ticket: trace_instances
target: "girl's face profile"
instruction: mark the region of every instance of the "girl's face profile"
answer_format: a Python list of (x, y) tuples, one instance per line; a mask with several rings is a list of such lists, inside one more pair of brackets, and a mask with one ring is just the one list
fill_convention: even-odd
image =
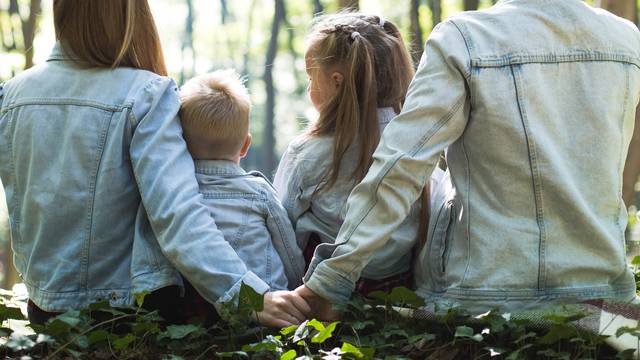
[(320, 112), (321, 108), (337, 94), (342, 82), (342, 74), (335, 72), (328, 74), (316, 64), (309, 52), (306, 53), (305, 58), (306, 71), (308, 76), (308, 85), (307, 90), (312, 103), (318, 112)]

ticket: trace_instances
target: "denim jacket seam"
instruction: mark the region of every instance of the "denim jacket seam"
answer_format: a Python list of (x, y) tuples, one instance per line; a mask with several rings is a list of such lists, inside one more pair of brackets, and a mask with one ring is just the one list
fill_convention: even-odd
[(571, 52), (562, 54), (549, 53), (541, 54), (525, 54), (514, 52), (505, 54), (501, 56), (474, 57), (470, 60), (473, 67), (502, 67), (532, 63), (564, 63), (579, 62), (602, 61), (623, 62), (640, 68), (640, 59), (636, 56), (632, 54), (620, 53), (615, 53), (593, 50), (575, 50)]
[[(302, 273), (304, 269), (298, 269), (295, 265), (295, 258), (292, 252), (284, 232), (283, 229), (284, 228), (280, 217), (276, 216), (276, 212), (273, 209), (273, 201), (276, 201), (276, 199), (267, 199), (264, 203), (265, 205), (266, 215), (274, 220), (275, 223), (284, 247), (288, 257), (287, 262), (290, 266), (283, 264), (285, 268), (289, 267), (293, 267), (296, 273)], [(271, 237), (273, 242), (273, 235), (272, 237)]]
[(95, 167), (89, 182), (89, 194), (87, 208), (88, 209), (86, 218), (87, 224), (85, 228), (86, 233), (85, 242), (82, 250), (83, 252), (83, 259), (81, 259), (81, 266), (83, 273), (81, 279), (81, 284), (84, 288), (88, 288), (89, 270), (89, 259), (91, 248), (91, 243), (93, 239), (93, 220), (96, 192), (96, 184), (98, 175), (100, 171), (104, 150), (105, 144), (108, 134), (109, 129), (115, 113), (111, 113), (108, 123), (103, 128), (96, 151), (96, 156), (94, 160), (94, 165)]
[(468, 276), (471, 269), (471, 213), (472, 213), (470, 201), (471, 195), (470, 196), (471, 188), (471, 168), (469, 157), (467, 151), (465, 142), (466, 136), (466, 132), (462, 134), (461, 140), (462, 150), (465, 157), (466, 163), (466, 168), (465, 166), (466, 174), (466, 197), (467, 205), (465, 213), (466, 220), (466, 224), (465, 229), (467, 240), (467, 252), (466, 256), (467, 258), (465, 270), (461, 279), (460, 286), (463, 286)]
[[(466, 27), (463, 25), (458, 25), (453, 19), (449, 21), (454, 25), (454, 26), (460, 35), (463, 40), (464, 41), (468, 56), (468, 61), (465, 65), (469, 68), (464, 68), (464, 75), (467, 81), (470, 82), (472, 74), (472, 64), (471, 60), (474, 56), (475, 52), (474, 50), (475, 48), (471, 37), (468, 33)], [(464, 27), (464, 32), (461, 27), (461, 26)]]
[(511, 68), (517, 99), (517, 104), (520, 114), (520, 118), (523, 128), (528, 154), (534, 195), (534, 199), (536, 211), (536, 220), (538, 225), (539, 233), (538, 287), (542, 290), (546, 287), (546, 229), (544, 217), (543, 192), (543, 180), (540, 171), (536, 144), (531, 133), (527, 112), (524, 106), (522, 93), (524, 89), (522, 85), (520, 75), (521, 65), (512, 65)]
[[(618, 188), (618, 203), (617, 210), (618, 214), (614, 217), (617, 227), (620, 228), (621, 236), (622, 239), (625, 239), (625, 230), (622, 226), (620, 222), (620, 209), (625, 207), (623, 200), (622, 187), (623, 179), (622, 175), (624, 170), (625, 165), (624, 148), (624, 143), (621, 141), (620, 156), (618, 163), (618, 170), (620, 181)], [(627, 115), (627, 108), (629, 100), (630, 88), (630, 75), (628, 69), (629, 68), (625, 68), (626, 79), (625, 84), (625, 94), (623, 104), (624, 102), (622, 119), (625, 119)], [(624, 133), (624, 122), (620, 121), (620, 127), (621, 133)], [(626, 263), (626, 256), (622, 256), (625, 260)]]
[(13, 101), (3, 108), (2, 109), (2, 113), (19, 107), (33, 105), (63, 105), (85, 107), (89, 107), (109, 113), (120, 112), (126, 109), (128, 106), (106, 104), (94, 101), (83, 100), (74, 98), (34, 98), (17, 101)]
[[(447, 114), (440, 119), (437, 123), (433, 125), (408, 154), (412, 157), (415, 156), (438, 131), (452, 119), (455, 114), (460, 110), (467, 95), (463, 94)], [(365, 211), (363, 211), (359, 217), (359, 219), (352, 227), (348, 229), (345, 235), (345, 241), (340, 244), (344, 244), (347, 243), (355, 231), (373, 209), (377, 203), (377, 195), (372, 202), (364, 207)], [(376, 181), (374, 192), (376, 195), (383, 180), (386, 176), (397, 164), (405, 155), (404, 154), (400, 154), (381, 172), (379, 177)], [(352, 275), (359, 265), (355, 263), (347, 275)]]
[(202, 190), (201, 188), (200, 193), (204, 199), (239, 199), (256, 200), (260, 200), (265, 201), (265, 196), (262, 192), (258, 193), (242, 192), (230, 192), (216, 191)]

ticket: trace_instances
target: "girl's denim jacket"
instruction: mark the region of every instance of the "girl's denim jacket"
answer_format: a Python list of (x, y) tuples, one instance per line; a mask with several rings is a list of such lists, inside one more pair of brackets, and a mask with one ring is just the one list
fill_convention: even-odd
[[(322, 243), (333, 244), (344, 220), (347, 198), (357, 183), (353, 178), (353, 168), (357, 161), (358, 152), (355, 146), (351, 147), (343, 159), (338, 180), (331, 189), (321, 192), (316, 191), (318, 187), (325, 179), (332, 165), (333, 137), (311, 137), (303, 135), (292, 142), (283, 156), (275, 177), (274, 184), (294, 226), (299, 245), (304, 249), (311, 234), (317, 234)], [(411, 214), (407, 217), (399, 228), (395, 230), (388, 244), (373, 255), (372, 259), (363, 271), (362, 276), (369, 279), (381, 279), (406, 272), (410, 270), (412, 249), (416, 241), (420, 210), (419, 203), (412, 207)], [(396, 114), (393, 108), (384, 108), (377, 111), (381, 130), (386, 127)]]
[(350, 195), (346, 218), (334, 245), (321, 244), (305, 280), (307, 286), (322, 296), (337, 302), (347, 301), (362, 270), (405, 219), (436, 164), (441, 150), (446, 149), (453, 187), (433, 211), (428, 242), (420, 256), (420, 265), (416, 273), (420, 294), (430, 300), (440, 299), (475, 309), (498, 307), (515, 308), (559, 301), (605, 298), (628, 300), (635, 296), (635, 279), (625, 260), (626, 209), (621, 197), (622, 173), (634, 125), (635, 112), (640, 96), (640, 36), (637, 28), (630, 22), (576, 0), (504, 0), (486, 11), (460, 13), (441, 24), (432, 32), (402, 113), (387, 126), (368, 174)]
[(128, 68), (106, 69), (80, 69), (57, 45), (48, 61), (21, 74), (0, 87), (0, 177), (5, 187), (9, 211), (15, 264), (35, 304), (49, 312), (84, 307), (94, 302), (108, 300), (114, 305), (131, 305), (135, 293), (181, 284), (180, 271), (209, 302), (218, 304), (233, 299), (243, 281), (261, 292), (267, 291), (268, 285), (247, 268), (217, 228), (198, 191), (194, 163), (187, 150), (177, 114), (180, 106), (176, 86), (172, 80), (146, 71)]

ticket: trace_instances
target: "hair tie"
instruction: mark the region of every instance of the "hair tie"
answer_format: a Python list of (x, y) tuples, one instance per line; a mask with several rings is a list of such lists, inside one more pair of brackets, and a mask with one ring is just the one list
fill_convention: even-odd
[(384, 28), (385, 24), (386, 26), (386, 21), (383, 16), (379, 16), (379, 25)]
[(357, 36), (358, 37), (362, 35), (357, 31), (355, 31), (351, 33), (351, 38), (354, 40), (356, 40)]

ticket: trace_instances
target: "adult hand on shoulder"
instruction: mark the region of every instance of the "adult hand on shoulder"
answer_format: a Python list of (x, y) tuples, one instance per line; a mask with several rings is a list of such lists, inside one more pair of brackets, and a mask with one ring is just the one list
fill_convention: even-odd
[(264, 309), (255, 315), (256, 320), (263, 326), (282, 328), (293, 325), (299, 325), (312, 315), (312, 311), (310, 305), (298, 294), (292, 291), (277, 291), (264, 293)]
[(326, 321), (334, 321), (338, 319), (341, 312), (333, 310), (331, 303), (327, 300), (320, 296), (304, 285), (303, 285), (294, 290), (297, 294), (306, 300), (313, 310), (313, 316), (319, 320)]

